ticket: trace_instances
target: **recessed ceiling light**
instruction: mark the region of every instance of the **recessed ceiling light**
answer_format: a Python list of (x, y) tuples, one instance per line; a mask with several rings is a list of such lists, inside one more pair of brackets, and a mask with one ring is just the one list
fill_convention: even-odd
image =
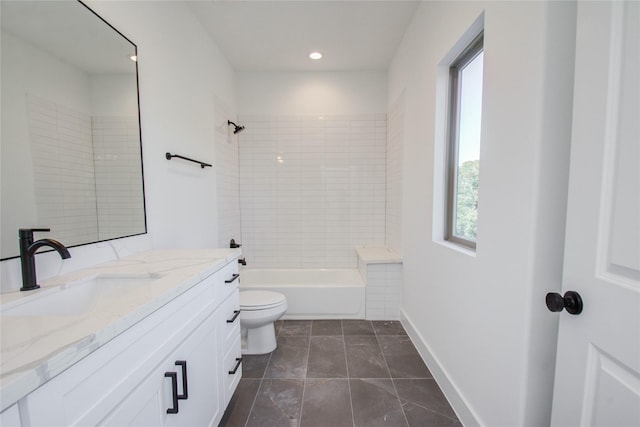
[(137, 62), (137, 56), (134, 54), (130, 55), (129, 57), (132, 61)]
[(317, 52), (311, 52), (308, 57), (314, 60), (318, 60), (322, 58), (322, 54), (321, 53), (316, 51)]

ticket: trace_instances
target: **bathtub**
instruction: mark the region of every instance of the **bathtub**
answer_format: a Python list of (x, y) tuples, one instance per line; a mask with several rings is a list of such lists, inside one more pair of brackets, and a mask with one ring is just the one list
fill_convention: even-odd
[(267, 290), (281, 293), (286, 296), (288, 303), (288, 309), (282, 319), (364, 319), (365, 313), (365, 284), (358, 269), (259, 269), (243, 268), (240, 272), (240, 291), (247, 290)]

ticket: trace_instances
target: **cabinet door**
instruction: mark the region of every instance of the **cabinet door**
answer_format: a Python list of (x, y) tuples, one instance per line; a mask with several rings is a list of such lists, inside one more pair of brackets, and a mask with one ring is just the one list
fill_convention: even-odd
[[(217, 324), (218, 312), (215, 312), (186, 340), (184, 345), (177, 349), (171, 357), (166, 366), (166, 372), (176, 372), (178, 380), (178, 389), (181, 395), (185, 392), (183, 388), (183, 372), (182, 367), (175, 364), (176, 361), (186, 361), (188, 398), (178, 401), (179, 412), (175, 414), (167, 414), (165, 409), (163, 413), (164, 421), (162, 426), (205, 426), (216, 425), (221, 418), (224, 410), (222, 406), (223, 400), (220, 391), (219, 381), (221, 381), (218, 352), (220, 329)], [(166, 378), (163, 384), (164, 407), (168, 408), (172, 406), (172, 388), (170, 379)]]
[(164, 411), (162, 391), (163, 387), (163, 382), (159, 371), (153, 374), (131, 392), (131, 394), (110, 414), (98, 425), (105, 426), (122, 426), (145, 427), (162, 426), (163, 411)]
[[(205, 426), (216, 425), (221, 418), (223, 410), (219, 383), (217, 348), (219, 337), (219, 329), (215, 324), (216, 312), (210, 316), (166, 359), (107, 417), (99, 424), (105, 426)], [(175, 364), (176, 361), (186, 361), (187, 383), (187, 398), (178, 400), (178, 413), (167, 413), (167, 409), (173, 407), (172, 379), (165, 377), (165, 372), (175, 372), (177, 376), (178, 394), (184, 395), (182, 367)]]
[(16, 403), (8, 408), (0, 414), (0, 426), (5, 427), (21, 427), (21, 419), (19, 413), (18, 404)]

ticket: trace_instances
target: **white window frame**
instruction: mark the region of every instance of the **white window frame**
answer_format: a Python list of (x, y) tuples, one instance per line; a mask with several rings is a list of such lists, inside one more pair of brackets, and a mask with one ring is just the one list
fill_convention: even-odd
[(484, 33), (482, 30), (452, 62), (449, 67), (448, 90), (447, 137), (447, 147), (445, 205), (445, 221), (444, 240), (475, 250), (477, 245), (477, 241), (469, 240), (456, 235), (454, 230), (456, 214), (456, 194), (458, 170), (458, 159), (460, 112), (460, 83), (459, 78), (460, 72), (484, 50)]

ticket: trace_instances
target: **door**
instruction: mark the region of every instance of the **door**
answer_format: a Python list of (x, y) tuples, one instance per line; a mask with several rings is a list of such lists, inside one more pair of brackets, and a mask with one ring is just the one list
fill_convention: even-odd
[(563, 287), (563, 291), (577, 291), (585, 305), (580, 315), (561, 312), (552, 418), (553, 426), (640, 426), (640, 111), (640, 66), (640, 1), (586, 2), (578, 3), (573, 125)]

